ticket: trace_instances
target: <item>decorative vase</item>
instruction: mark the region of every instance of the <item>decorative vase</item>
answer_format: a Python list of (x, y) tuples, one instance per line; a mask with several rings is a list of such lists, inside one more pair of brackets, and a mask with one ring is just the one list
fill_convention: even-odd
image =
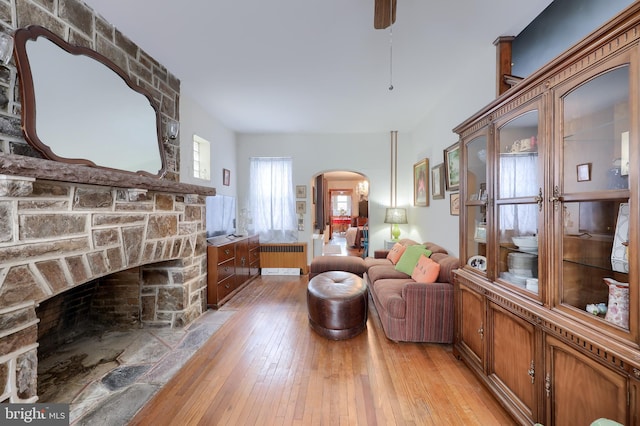
[(604, 282), (609, 286), (609, 296), (607, 310), (605, 317), (606, 320), (618, 326), (628, 329), (629, 327), (629, 284), (620, 282), (610, 278), (603, 278)]

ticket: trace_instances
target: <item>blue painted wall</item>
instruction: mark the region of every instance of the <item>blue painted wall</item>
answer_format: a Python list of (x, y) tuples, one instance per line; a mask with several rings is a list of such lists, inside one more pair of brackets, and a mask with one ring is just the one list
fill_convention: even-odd
[(530, 24), (515, 38), (512, 44), (512, 74), (521, 77), (526, 77), (578, 42), (583, 38), (615, 16), (633, 2), (632, 0), (555, 0)]

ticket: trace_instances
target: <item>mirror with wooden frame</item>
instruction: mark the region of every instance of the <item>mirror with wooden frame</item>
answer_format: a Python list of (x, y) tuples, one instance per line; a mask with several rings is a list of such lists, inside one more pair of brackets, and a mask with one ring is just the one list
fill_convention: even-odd
[(165, 168), (165, 158), (161, 134), (161, 118), (150, 95), (131, 80), (129, 76), (112, 61), (91, 49), (72, 45), (43, 27), (31, 26), (16, 31), (14, 35), (16, 62), (21, 82), (22, 108), (22, 127), (27, 141), (48, 159), (62, 162), (79, 164), (152, 176), (163, 176)]

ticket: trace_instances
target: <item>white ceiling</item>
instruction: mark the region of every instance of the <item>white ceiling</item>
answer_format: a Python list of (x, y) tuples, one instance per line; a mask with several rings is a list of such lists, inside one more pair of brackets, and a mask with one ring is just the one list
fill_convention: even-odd
[(390, 82), (390, 31), (373, 29), (373, 0), (97, 0), (84, 1), (179, 78), (183, 94), (192, 98), (229, 129), (239, 132), (266, 132), (333, 133), (411, 131), (447, 94), (447, 88), (456, 81), (472, 75), (474, 53), (489, 46), (500, 35), (516, 35), (549, 4), (550, 0), (398, 0), (397, 19), (393, 27), (393, 91), (388, 90)]

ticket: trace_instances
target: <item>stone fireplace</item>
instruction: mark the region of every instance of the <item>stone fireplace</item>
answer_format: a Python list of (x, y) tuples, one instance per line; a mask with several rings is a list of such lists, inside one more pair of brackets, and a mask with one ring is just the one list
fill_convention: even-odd
[[(37, 398), (38, 304), (64, 292), (98, 280), (95, 291), (104, 293), (99, 304), (91, 307), (95, 314), (121, 325), (164, 327), (182, 327), (200, 316), (206, 309), (206, 233), (204, 223), (204, 196), (91, 185), (3, 175), (0, 181), (0, 350), (0, 389), (4, 389), (0, 401), (19, 402), (34, 402)], [(0, 160), (0, 169), (9, 170), (11, 161), (34, 163), (65, 168), (68, 174), (70, 166), (41, 160), (2, 156)], [(177, 189), (194, 189), (186, 185), (174, 183)]]
[[(51, 309), (37, 311), (38, 306), (69, 291), (82, 293), (82, 285), (93, 286), (91, 291), (104, 293), (90, 308), (92, 313), (117, 323), (148, 327), (183, 327), (199, 317), (206, 309), (206, 263), (205, 196), (215, 194), (215, 189), (179, 183), (179, 139), (163, 141), (166, 162), (163, 178), (46, 160), (25, 141), (21, 128), (20, 80), (13, 62), (0, 68), (0, 402), (25, 403), (37, 401), (38, 335), (60, 324)], [(94, 49), (112, 60), (153, 97), (153, 103), (162, 119), (179, 120), (180, 81), (80, 0), (0, 0), (0, 27), (5, 31), (35, 25), (46, 27), (67, 41)], [(84, 311), (80, 311), (74, 321), (80, 322)], [(48, 317), (40, 325), (39, 315)]]

